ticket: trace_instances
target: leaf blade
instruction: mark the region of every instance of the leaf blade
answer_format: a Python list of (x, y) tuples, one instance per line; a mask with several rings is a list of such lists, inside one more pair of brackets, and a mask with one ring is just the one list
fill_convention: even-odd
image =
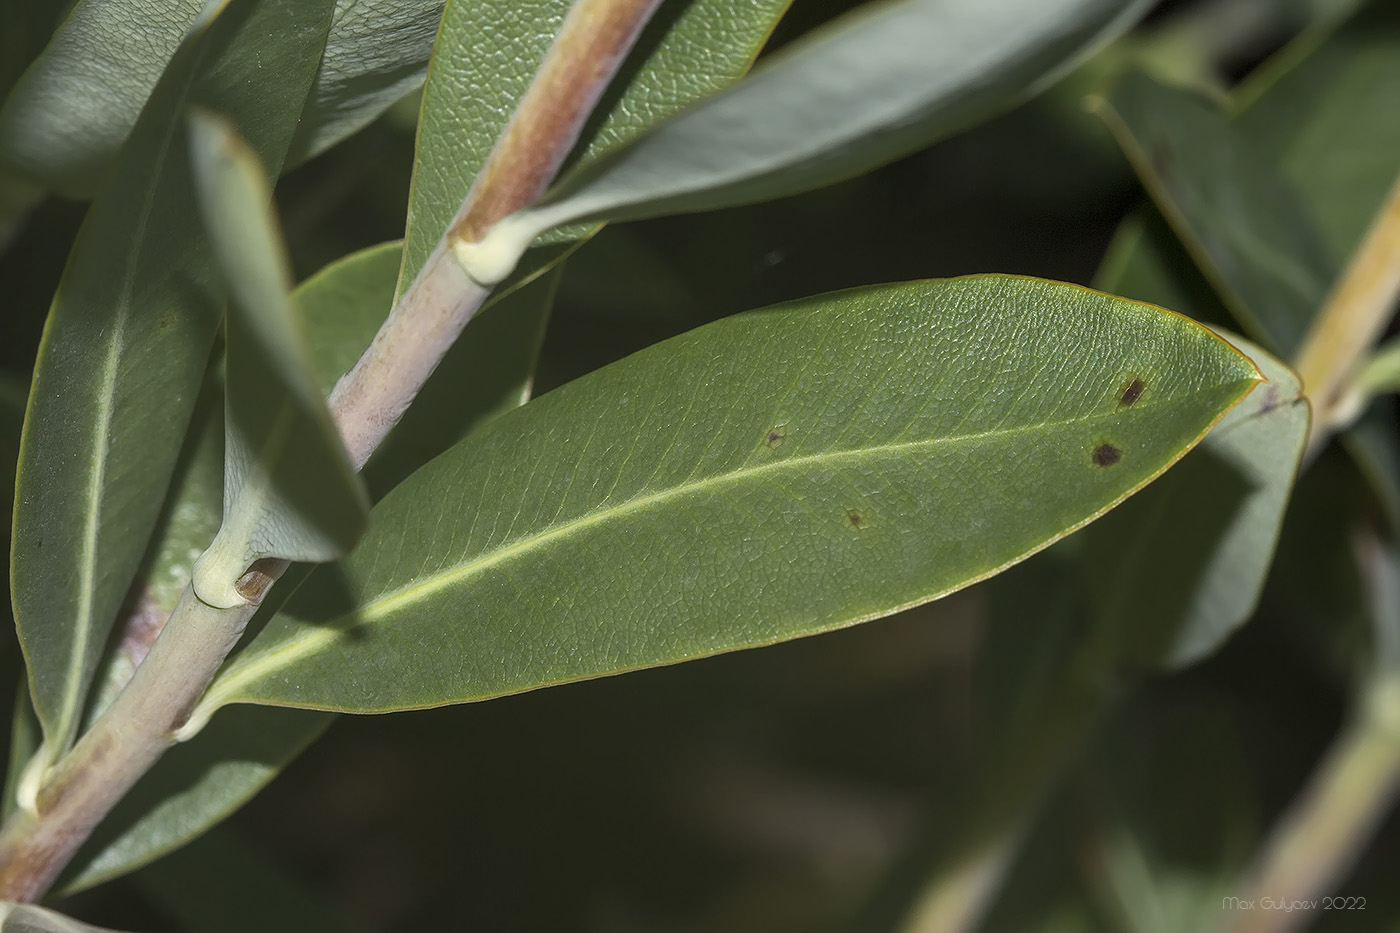
[(260, 163), (227, 120), (198, 109), (190, 114), (190, 141), (194, 172), (207, 232), (233, 301), (227, 324), (224, 521), (213, 542), (195, 565), (193, 583), (201, 600), (224, 609), (245, 603), (236, 582), (255, 561), (265, 558), (312, 562), (329, 561), (348, 551), (363, 532), (368, 519), (368, 498), (343, 447), (313, 372), (310, 353), (291, 291), (290, 265), (271, 206), (272, 194)]
[[(1186, 320), (1070, 286), (993, 276), (840, 293), (719, 322), (615, 364), (489, 425), (402, 485), (378, 507), (369, 537), (334, 571), (319, 574), (215, 681), (203, 709), (236, 701), (369, 711), (459, 702), (790, 638), (883, 615), (981, 579), (1079, 526), (1163, 469), (1256, 379), (1252, 365)], [(1105, 396), (1043, 403), (1034, 393), (1043, 385), (1003, 387), (978, 351), (1043, 312), (1031, 346), (1008, 351), (1007, 369), (1045, 352), (1062, 361), (1086, 327), (1118, 324), (1157, 349), (1130, 359), (1127, 343), (1087, 348), (1075, 377), (1100, 383)], [(1148, 438), (1141, 429), (1144, 407), (1122, 415), (1116, 407), (1121, 367), (1133, 365), (1188, 382), (1194, 364), (1232, 374), (1183, 436)], [(1000, 516), (1036, 505), (1035, 527), (986, 518), (997, 539), (984, 542), (971, 530), (984, 521), (955, 505), (966, 499)], [(489, 608), (465, 642), (442, 643), (441, 631), (468, 605)], [(676, 521), (697, 537), (702, 565), (689, 569), (666, 531)], [(941, 380), (931, 385), (900, 381), (910, 359), (941, 363)], [(1069, 500), (1025, 484), (1046, 474), (1073, 481)], [(923, 509), (947, 522), (946, 536), (898, 519)], [(680, 621), (658, 612), (648, 599), (661, 584)], [(717, 425), (696, 421), (692, 412), (725, 412)], [(1113, 421), (1118, 445), (1090, 428)], [(1043, 429), (1058, 443), (1024, 444)], [(472, 517), (460, 539), (452, 515)], [(1052, 418), (1038, 405), (1068, 405)], [(1026, 370), (1054, 383), (1054, 370)], [(732, 559), (716, 535), (736, 544)], [(861, 365), (882, 376), (869, 385)], [(421, 525), (429, 501), (434, 524)], [(848, 572), (834, 584), (831, 567)]]

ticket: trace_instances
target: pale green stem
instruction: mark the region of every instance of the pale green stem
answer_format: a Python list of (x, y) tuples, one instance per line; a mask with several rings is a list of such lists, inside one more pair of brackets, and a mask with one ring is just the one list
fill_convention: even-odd
[[(449, 230), (362, 357), (335, 387), (327, 403), (356, 468), (363, 464), (401, 416), (442, 357), (492, 290), (466, 275), (451, 246), (537, 198), (574, 145), (585, 120), (659, 0), (577, 0), (539, 72)], [(249, 603), (226, 610), (203, 604), (188, 587), (157, 641), (124, 689), (68, 754), (41, 778), (31, 808), (17, 809), (0, 832), (0, 901), (33, 902), (46, 892), (99, 821), (180, 735), (182, 726), (240, 636), (266, 592), (287, 567), (282, 561), (261, 561), (240, 579), (238, 591)]]
[(1373, 682), (1363, 695), (1360, 715), (1339, 737), (1310, 783), (1277, 828), (1247, 886), (1236, 901), (1223, 929), (1228, 933), (1287, 933), (1314, 919), (1319, 909), (1276, 910), (1276, 904), (1314, 905), (1346, 875), (1392, 805), (1400, 785), (1400, 673), (1394, 672)]

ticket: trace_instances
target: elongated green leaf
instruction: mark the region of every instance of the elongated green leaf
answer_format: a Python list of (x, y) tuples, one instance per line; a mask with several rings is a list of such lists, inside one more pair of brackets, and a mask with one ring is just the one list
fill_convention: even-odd
[[(306, 711), (249, 706), (223, 712), (197, 736), (165, 755), (80, 853), (64, 884), (67, 891), (85, 888), (135, 869), (180, 846), (228, 816), (261, 789), (327, 728), (333, 717)], [(441, 403), (427, 402), (439, 420), (416, 425), (407, 417), (368, 467), (371, 489), (391, 486), (444, 445), (526, 399), (533, 364), (496, 356), (492, 340), (460, 342), (428, 384)], [(318, 383), (326, 391), (367, 346), (391, 302), (401, 254), (399, 243), (388, 243), (347, 256), (311, 277), (294, 293), (311, 338), (313, 366)], [(193, 451), (168, 512), (168, 524), (153, 554), (146, 590), (153, 604), (168, 614), (190, 576), (193, 559), (218, 529), (220, 518), (223, 432), (211, 430)], [(550, 288), (544, 282), (527, 285), (471, 325), (542, 317), (520, 303), (546, 300)], [(270, 613), (299, 581), (284, 577), (263, 610)]]
[(1125, 639), (1119, 653), (1124, 663), (1174, 668), (1191, 664), (1210, 654), (1254, 613), (1268, 573), (1307, 435), (1310, 408), (1293, 373), (1257, 346), (1231, 335), (1231, 342), (1255, 361), (1270, 382), (1256, 386), (1169, 475), (1084, 532), (1085, 566), (1095, 609), (1105, 626), (1118, 622)]
[(322, 152), (362, 128), (397, 101), (423, 84), (444, 7), (444, 0), (338, 0), (319, 69), (287, 159), (293, 166)]
[[(384, 710), (465, 701), (787, 639), (868, 619), (947, 593), (1016, 561), (1100, 513), (1164, 469), (1254, 383), (1255, 368), (1217, 338), (1180, 317), (1071, 286), (995, 275), (843, 292), (724, 320), (629, 357), (494, 421), (411, 477), (380, 504), (365, 542), (343, 562), (317, 573), (216, 681), (202, 709), (242, 701), (357, 710)], [(1158, 387), (1155, 403), (1123, 407), (1118, 398), (1134, 374)]]
[(41, 341), (20, 456), (12, 566), (16, 619), (49, 757), (58, 754), (72, 741), (96, 663), (154, 526), (204, 372), (219, 319), (220, 296), (189, 190), (188, 156), (180, 128), (185, 103), (197, 100), (233, 116), (266, 164), (277, 166), (293, 129), (329, 18), (330, 0), (295, 4), (236, 0), (182, 48), (163, 77), (116, 166), (113, 183), (92, 207), (75, 244)]
[(775, 57), (748, 80), (701, 103), (567, 176), (535, 207), (501, 224), (470, 260), (474, 275), (493, 280), (535, 237), (555, 227), (586, 219), (621, 219), (724, 207), (792, 194), (858, 174), (929, 143), (1044, 87), (1087, 49), (1130, 24), (1147, 5), (1133, 0), (1004, 0), (996, 3), (962, 4), (936, 0), (905, 0), (852, 14), (814, 38)]
[(236, 590), (238, 580), (254, 561), (267, 558), (320, 563), (339, 557), (351, 548), (367, 525), (368, 499), (337, 433), (315, 377), (292, 292), (291, 273), (262, 166), (227, 121), (205, 110), (190, 114), (190, 138), (194, 173), (208, 233), (232, 299), (227, 325), (225, 453), (223, 522), (216, 538), (195, 565), (193, 584), (201, 600), (225, 609), (247, 602)]
[(1285, 356), (1294, 353), (1333, 280), (1340, 261), (1331, 256), (1306, 207), (1289, 183), (1276, 172), (1272, 158), (1235, 129), (1220, 109), (1183, 91), (1167, 88), (1140, 74), (1132, 74), (1119, 83), (1099, 108), (1157, 202), (1238, 319), (1255, 339)]
[(0, 164), (73, 197), (96, 194), (168, 63), (200, 12), (203, 0), (169, 0), (158, 4), (140, 0), (77, 0), (43, 52), (24, 73), (0, 109)]
[[(410, 282), (446, 230), (549, 47), (571, 0), (546, 0), (526, 6), (501, 0), (448, 0), (425, 88), (399, 291)], [(790, 0), (692, 0), (686, 4), (663, 5), (641, 35), (617, 87), (604, 98), (579, 147), (586, 158), (631, 138), (687, 105), (727, 85), (746, 71)], [(520, 267), (520, 281), (559, 260), (567, 248), (556, 246), (538, 250)], [(523, 326), (515, 339), (526, 344), (532, 339), (532, 328)], [(574, 242), (586, 231), (572, 231), (555, 239)]]
[(83, 923), (58, 912), (28, 904), (16, 904), (8, 902), (0, 902), (0, 933), (114, 933), (110, 929)]

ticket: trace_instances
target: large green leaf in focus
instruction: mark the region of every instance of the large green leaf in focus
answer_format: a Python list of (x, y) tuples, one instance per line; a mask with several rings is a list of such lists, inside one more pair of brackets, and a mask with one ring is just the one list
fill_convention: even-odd
[[(411, 282), (452, 220), (550, 46), (571, 0), (536, 0), (528, 4), (486, 0), (449, 0), (425, 85), (399, 292)], [(724, 87), (746, 71), (791, 0), (691, 0), (687, 3), (663, 4), (641, 34), (626, 65), (583, 134), (578, 151), (586, 158), (634, 137), (693, 102)], [(521, 266), (521, 280), (559, 259), (566, 246), (539, 249)], [(516, 343), (529, 344), (538, 325), (522, 321)], [(574, 231), (555, 239), (574, 241), (586, 231)]]
[(1093, 607), (1106, 628), (1116, 623), (1125, 640), (1117, 653), (1125, 664), (1177, 668), (1206, 657), (1253, 614), (1267, 577), (1308, 432), (1309, 407), (1293, 372), (1250, 342), (1230, 335), (1231, 342), (1255, 361), (1269, 381), (1254, 388), (1173, 471), (1084, 532), (1082, 565), (1089, 581)]
[(233, 0), (179, 51), (157, 87), (114, 170), (113, 182), (91, 208), (70, 256), (41, 341), (20, 454), (12, 567), (16, 620), (49, 759), (71, 744), (95, 665), (153, 530), (205, 370), (220, 316), (222, 300), (191, 194), (187, 146), (181, 124), (186, 103), (198, 102), (232, 116), (263, 161), (275, 170), (291, 137), (329, 21), (330, 0), (293, 4), (256, 0)]
[(368, 498), (341, 441), (312, 368), (307, 339), (293, 297), (290, 265), (271, 203), (272, 193), (257, 158), (225, 119), (207, 111), (195, 110), (190, 113), (190, 143), (195, 180), (207, 231), (232, 301), (226, 325), (224, 506), (221, 530), (194, 567), (193, 587), (204, 602), (228, 609), (247, 601), (236, 589), (238, 580), (255, 561), (265, 558), (310, 562), (332, 561), (348, 551), (363, 532), (368, 520)]
[[(82, 850), (62, 885), (71, 892), (122, 875), (184, 844), (228, 816), (261, 789), (326, 729), (334, 717), (310, 711), (247, 706), (222, 712), (202, 731), (164, 756), (123, 801)], [(463, 353), (461, 369), (468, 378), (439, 386), (442, 398), (425, 400), (436, 416), (413, 425), (415, 408), (365, 468), (371, 491), (389, 488), (445, 445), (525, 400), (534, 363), (493, 355), (489, 345), (460, 343), (451, 353)], [(369, 344), (391, 302), (401, 255), (400, 243), (392, 242), (364, 250), (332, 263), (299, 286), (294, 295), (311, 339), (312, 367), (324, 392)], [(223, 437), (219, 430), (209, 430), (187, 454), (191, 462), (182, 472), (151, 561), (146, 590), (154, 607), (168, 614), (190, 576), (193, 559), (219, 528)], [(486, 324), (513, 311), (532, 312), (520, 302), (548, 300), (550, 284), (538, 281), (520, 289), (478, 320)], [(276, 586), (262, 612), (269, 615), (298, 583), (294, 570)]]
[(73, 197), (89, 197), (97, 192), (172, 57), (205, 5), (201, 0), (77, 0), (44, 49), (23, 74), (0, 109), (0, 165), (8, 172), (17, 172)]
[(769, 60), (747, 80), (690, 108), (625, 145), (616, 147), (563, 178), (539, 203), (498, 226), (494, 245), (522, 247), (547, 230), (580, 220), (624, 219), (731, 206), (793, 194), (862, 173), (962, 128), (1043, 88), (1092, 47), (1131, 24), (1147, 5), (1136, 0), (1013, 0), (983, 4), (951, 4), (941, 0), (905, 0), (857, 11)]
[(368, 124), (391, 105), (423, 84), (444, 7), (444, 0), (338, 0), (320, 66), (287, 159), (289, 165), (295, 165), (317, 155)]
[[(1165, 469), (1256, 382), (1254, 366), (1208, 331), (1176, 315), (1076, 287), (1013, 277), (992, 276), (895, 285), (838, 293), (729, 318), (642, 351), (495, 420), (401, 484), (376, 508), (369, 536), (346, 560), (316, 571), (291, 602), (217, 678), (195, 719), (230, 701), (378, 711), (465, 701), (769, 643), (859, 622), (945, 594), (1000, 570), (1098, 515)], [(1155, 398), (1125, 407), (1120, 397), (1134, 378), (1153, 386)]]
[(1276, 172), (1270, 156), (1234, 127), (1219, 108), (1187, 92), (1167, 87), (1135, 72), (1120, 81), (1098, 109), (1116, 135), (1157, 202), (1238, 319), (1254, 338), (1276, 352), (1292, 356), (1324, 299), (1338, 267), (1296, 190)]

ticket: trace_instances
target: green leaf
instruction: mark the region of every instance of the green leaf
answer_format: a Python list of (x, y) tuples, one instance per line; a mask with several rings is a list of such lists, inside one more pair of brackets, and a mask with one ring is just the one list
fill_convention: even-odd
[(197, 20), (203, 0), (167, 0), (158, 4), (142, 0), (77, 0), (42, 53), (25, 71), (0, 109), (0, 163), (71, 197), (91, 197), (101, 188), (119, 151), (175, 52)]
[(338, 0), (320, 66), (286, 161), (293, 166), (317, 155), (370, 123), (392, 104), (423, 85), (445, 3), (440, 0)]
[(224, 451), (222, 365), (215, 365), (208, 374), (172, 477), (171, 489), (132, 591), (124, 602), (116, 623), (119, 636), (109, 639), (106, 651), (100, 662), (89, 693), (82, 728), (84, 732), (120, 692), (152, 646), (191, 579), (195, 561), (213, 539), (221, 522)]
[[(571, 0), (548, 0), (528, 6), (497, 0), (448, 0), (425, 87), (399, 291), (411, 282), (452, 220), (549, 47)], [(632, 138), (691, 103), (724, 87), (746, 71), (791, 0), (692, 0), (686, 4), (663, 5), (639, 37), (630, 60), (585, 130), (578, 150), (585, 159)], [(567, 249), (557, 246), (536, 251), (520, 268), (522, 281), (558, 260)], [(573, 231), (559, 239), (575, 242), (588, 231)]]
[[(878, 287), (825, 296), (723, 320), (631, 356), (494, 421), (415, 474), (379, 504), (367, 539), (344, 561), (319, 571), (216, 680), (195, 718), (230, 701), (378, 711), (473, 700), (792, 638), (876, 617), (939, 596), (996, 572), (1095, 517), (1162, 471), (1255, 382), (1254, 366), (1217, 338), (1178, 316), (1072, 286), (1011, 277), (992, 276)], [(1118, 401), (1127, 378), (1150, 380), (1157, 399), (1125, 408)]]
[(1088, 49), (1131, 24), (1147, 5), (1135, 0), (1021, 0), (992, 4), (949, 4), (940, 0), (906, 0), (859, 11), (773, 58), (747, 80), (700, 103), (626, 145), (614, 148), (563, 179), (539, 204), (499, 224), (468, 260), (475, 277), (490, 281), (536, 237), (555, 227), (582, 220), (623, 219), (725, 207), (793, 194), (859, 174), (962, 128), (991, 111), (1003, 108), (1045, 87)]
[(353, 547), (368, 522), (368, 499), (345, 450), (312, 369), (307, 343), (293, 298), (290, 266), (271, 205), (271, 190), (257, 158), (227, 121), (205, 110), (190, 114), (190, 139), (194, 174), (208, 234), (232, 299), (226, 327), (224, 518), (217, 537), (195, 564), (193, 586), (203, 602), (225, 609), (248, 601), (236, 590), (239, 579), (255, 561), (266, 558), (319, 563), (337, 558)]
[(1101, 626), (1116, 625), (1125, 641), (1118, 653), (1124, 664), (1175, 668), (1192, 664), (1214, 652), (1255, 610), (1269, 570), (1307, 436), (1310, 409), (1295, 374), (1257, 346), (1230, 334), (1225, 337), (1257, 363), (1267, 379), (1217, 424), (1198, 447), (1160, 481), (1085, 531), (1083, 563)]
[(78, 236), (47, 322), (39, 352), (20, 454), (12, 570), (16, 618), (49, 760), (69, 746), (75, 734), (95, 665), (153, 530), (203, 376), (218, 323), (221, 299), (189, 190), (188, 154), (179, 128), (187, 101), (201, 102), (233, 115), (266, 164), (277, 165), (292, 133), (328, 22), (330, 3), (234, 2), (176, 54), (132, 134), (106, 193), (94, 203)]
[(1276, 171), (1269, 154), (1255, 147), (1217, 107), (1186, 92), (1166, 87), (1141, 74), (1130, 74), (1097, 107), (1134, 164), (1140, 177), (1232, 312), (1255, 339), (1283, 355), (1293, 354), (1327, 293), (1338, 268), (1300, 197)]
[(0, 933), (115, 933), (107, 928), (93, 926), (76, 920), (52, 910), (28, 904), (18, 904), (7, 902), (0, 902)]

